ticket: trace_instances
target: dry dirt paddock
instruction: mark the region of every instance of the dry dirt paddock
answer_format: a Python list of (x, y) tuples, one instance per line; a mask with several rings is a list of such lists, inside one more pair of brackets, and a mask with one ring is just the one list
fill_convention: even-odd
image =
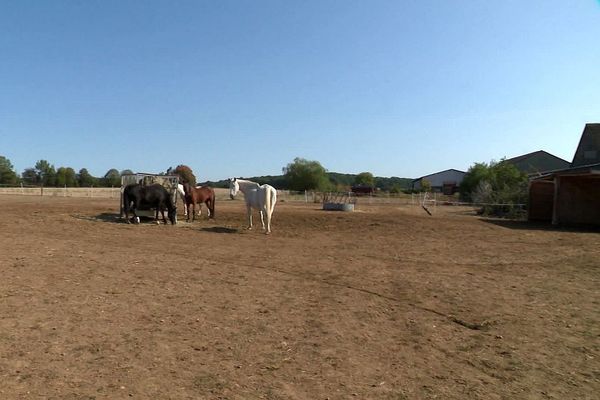
[(600, 233), (557, 229), (520, 223), (484, 221), (467, 210), (438, 207), (432, 218), (416, 207), (359, 205), (355, 213), (324, 212), (316, 204), (278, 203), (271, 236), (244, 230), (244, 208), (241, 201), (218, 201), (216, 219), (168, 226), (145, 223), (135, 227), (116, 220), (117, 200), (13, 196), (0, 196), (0, 398), (5, 399), (542, 399), (597, 399), (600, 386)]

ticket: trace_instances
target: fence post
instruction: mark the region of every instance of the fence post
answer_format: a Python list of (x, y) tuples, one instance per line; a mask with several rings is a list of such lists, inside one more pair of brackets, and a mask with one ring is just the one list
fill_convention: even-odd
[(40, 196), (44, 197), (43, 196), (43, 183), (40, 187), (41, 191), (40, 189)]

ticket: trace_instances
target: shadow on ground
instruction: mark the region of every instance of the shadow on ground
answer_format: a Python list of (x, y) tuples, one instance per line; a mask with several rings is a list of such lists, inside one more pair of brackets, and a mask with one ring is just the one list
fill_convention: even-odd
[(481, 218), (481, 221), (505, 228), (520, 230), (545, 231), (567, 232), (586, 233), (600, 233), (600, 227), (582, 225), (580, 226), (557, 226), (553, 225), (549, 222), (534, 222), (522, 220), (505, 220), (499, 219)]
[(208, 227), (204, 228), (199, 229), (204, 232), (217, 233), (226, 233), (230, 234), (234, 233), (238, 233), (238, 230), (233, 228), (221, 227)]

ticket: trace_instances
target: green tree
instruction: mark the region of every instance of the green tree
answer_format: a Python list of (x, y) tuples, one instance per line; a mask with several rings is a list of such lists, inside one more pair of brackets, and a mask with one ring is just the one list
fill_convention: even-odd
[(64, 167), (59, 167), (56, 172), (56, 186), (61, 187), (65, 186), (66, 184), (66, 168)]
[(65, 186), (70, 187), (74, 187), (78, 186), (75, 172), (73, 168), (67, 167), (59, 167), (56, 173), (56, 186), (60, 187)]
[(503, 204), (502, 206), (490, 205), (485, 205), (483, 208), (484, 213), (491, 214), (504, 215), (515, 210), (513, 204), (524, 204), (527, 200), (527, 188), (528, 182), (527, 175), (517, 169), (514, 165), (501, 160), (500, 162), (491, 161), (490, 164), (480, 163), (474, 164), (467, 172), (461, 184), (461, 197), (466, 200), (479, 203), (494, 204)]
[(480, 182), (485, 180), (490, 181), (490, 171), (489, 167), (487, 163), (476, 163), (469, 168), (462, 181), (459, 188), (460, 196), (463, 201), (473, 201), (472, 195), (478, 186)]
[(178, 165), (173, 171), (172, 169), (172, 173), (179, 176), (180, 182), (186, 182), (193, 186), (197, 185), (196, 184), (196, 177), (190, 167), (189, 167), (185, 165)]
[(96, 185), (97, 185), (96, 178), (91, 175), (86, 168), (82, 168), (77, 175), (78, 186), (83, 187), (90, 187)]
[(364, 186), (374, 187), (375, 185), (375, 179), (372, 173), (370, 172), (360, 172), (355, 178), (354, 183), (355, 185)]
[(23, 171), (22, 175), (22, 178), (23, 182), (29, 185), (39, 185), (41, 182), (40, 178), (37, 171), (33, 168), (28, 168)]
[(311, 190), (327, 190), (332, 186), (328, 178), (326, 169), (317, 161), (312, 161), (301, 158), (295, 158), (292, 162), (282, 169), (287, 181), (289, 189), (298, 191)]
[(13, 166), (10, 161), (10, 160), (3, 156), (0, 156), (0, 184), (9, 185), (14, 185), (18, 183), (18, 177), (16, 173), (13, 168)]
[(41, 183), (45, 186), (56, 186), (56, 171), (54, 165), (52, 165), (46, 160), (41, 159), (35, 165), (35, 169), (39, 178), (40, 183)]
[(66, 178), (66, 185), (69, 187), (77, 187), (78, 185), (77, 176), (74, 169), (70, 167), (67, 167), (66, 170), (65, 174)]
[(432, 188), (431, 182), (430, 181), (425, 179), (421, 179), (421, 192), (431, 192)]
[(113, 169), (108, 170), (106, 174), (103, 176), (102, 181), (102, 185), (106, 187), (120, 187), (121, 185), (121, 178), (120, 174), (118, 170), (113, 168)]
[(121, 176), (126, 175), (133, 174), (133, 171), (129, 169), (124, 169), (126, 170), (122, 170), (120, 173)]

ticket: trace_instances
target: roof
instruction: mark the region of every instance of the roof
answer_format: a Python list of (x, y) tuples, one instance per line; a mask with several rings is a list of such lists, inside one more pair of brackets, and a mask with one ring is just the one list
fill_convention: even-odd
[(600, 163), (590, 164), (581, 166), (568, 168), (560, 170), (552, 171), (539, 177), (534, 178), (533, 180), (552, 180), (555, 176), (576, 175), (600, 175)]
[(431, 176), (440, 174), (446, 172), (453, 171), (458, 172), (464, 174), (466, 174), (466, 172), (455, 169), (448, 169), (446, 170), (441, 171), (434, 173), (433, 173), (413, 179), (412, 182), (415, 182), (420, 180)]
[(539, 150), (530, 153), (504, 160), (503, 162), (507, 162), (514, 165), (518, 169), (523, 172), (528, 174), (537, 173), (542, 173), (557, 170), (568, 168), (570, 167), (570, 163), (563, 159), (547, 152), (543, 150)]
[(585, 126), (581, 136), (579, 144), (571, 164), (572, 167), (577, 167), (596, 163), (600, 163), (600, 123), (587, 123)]

